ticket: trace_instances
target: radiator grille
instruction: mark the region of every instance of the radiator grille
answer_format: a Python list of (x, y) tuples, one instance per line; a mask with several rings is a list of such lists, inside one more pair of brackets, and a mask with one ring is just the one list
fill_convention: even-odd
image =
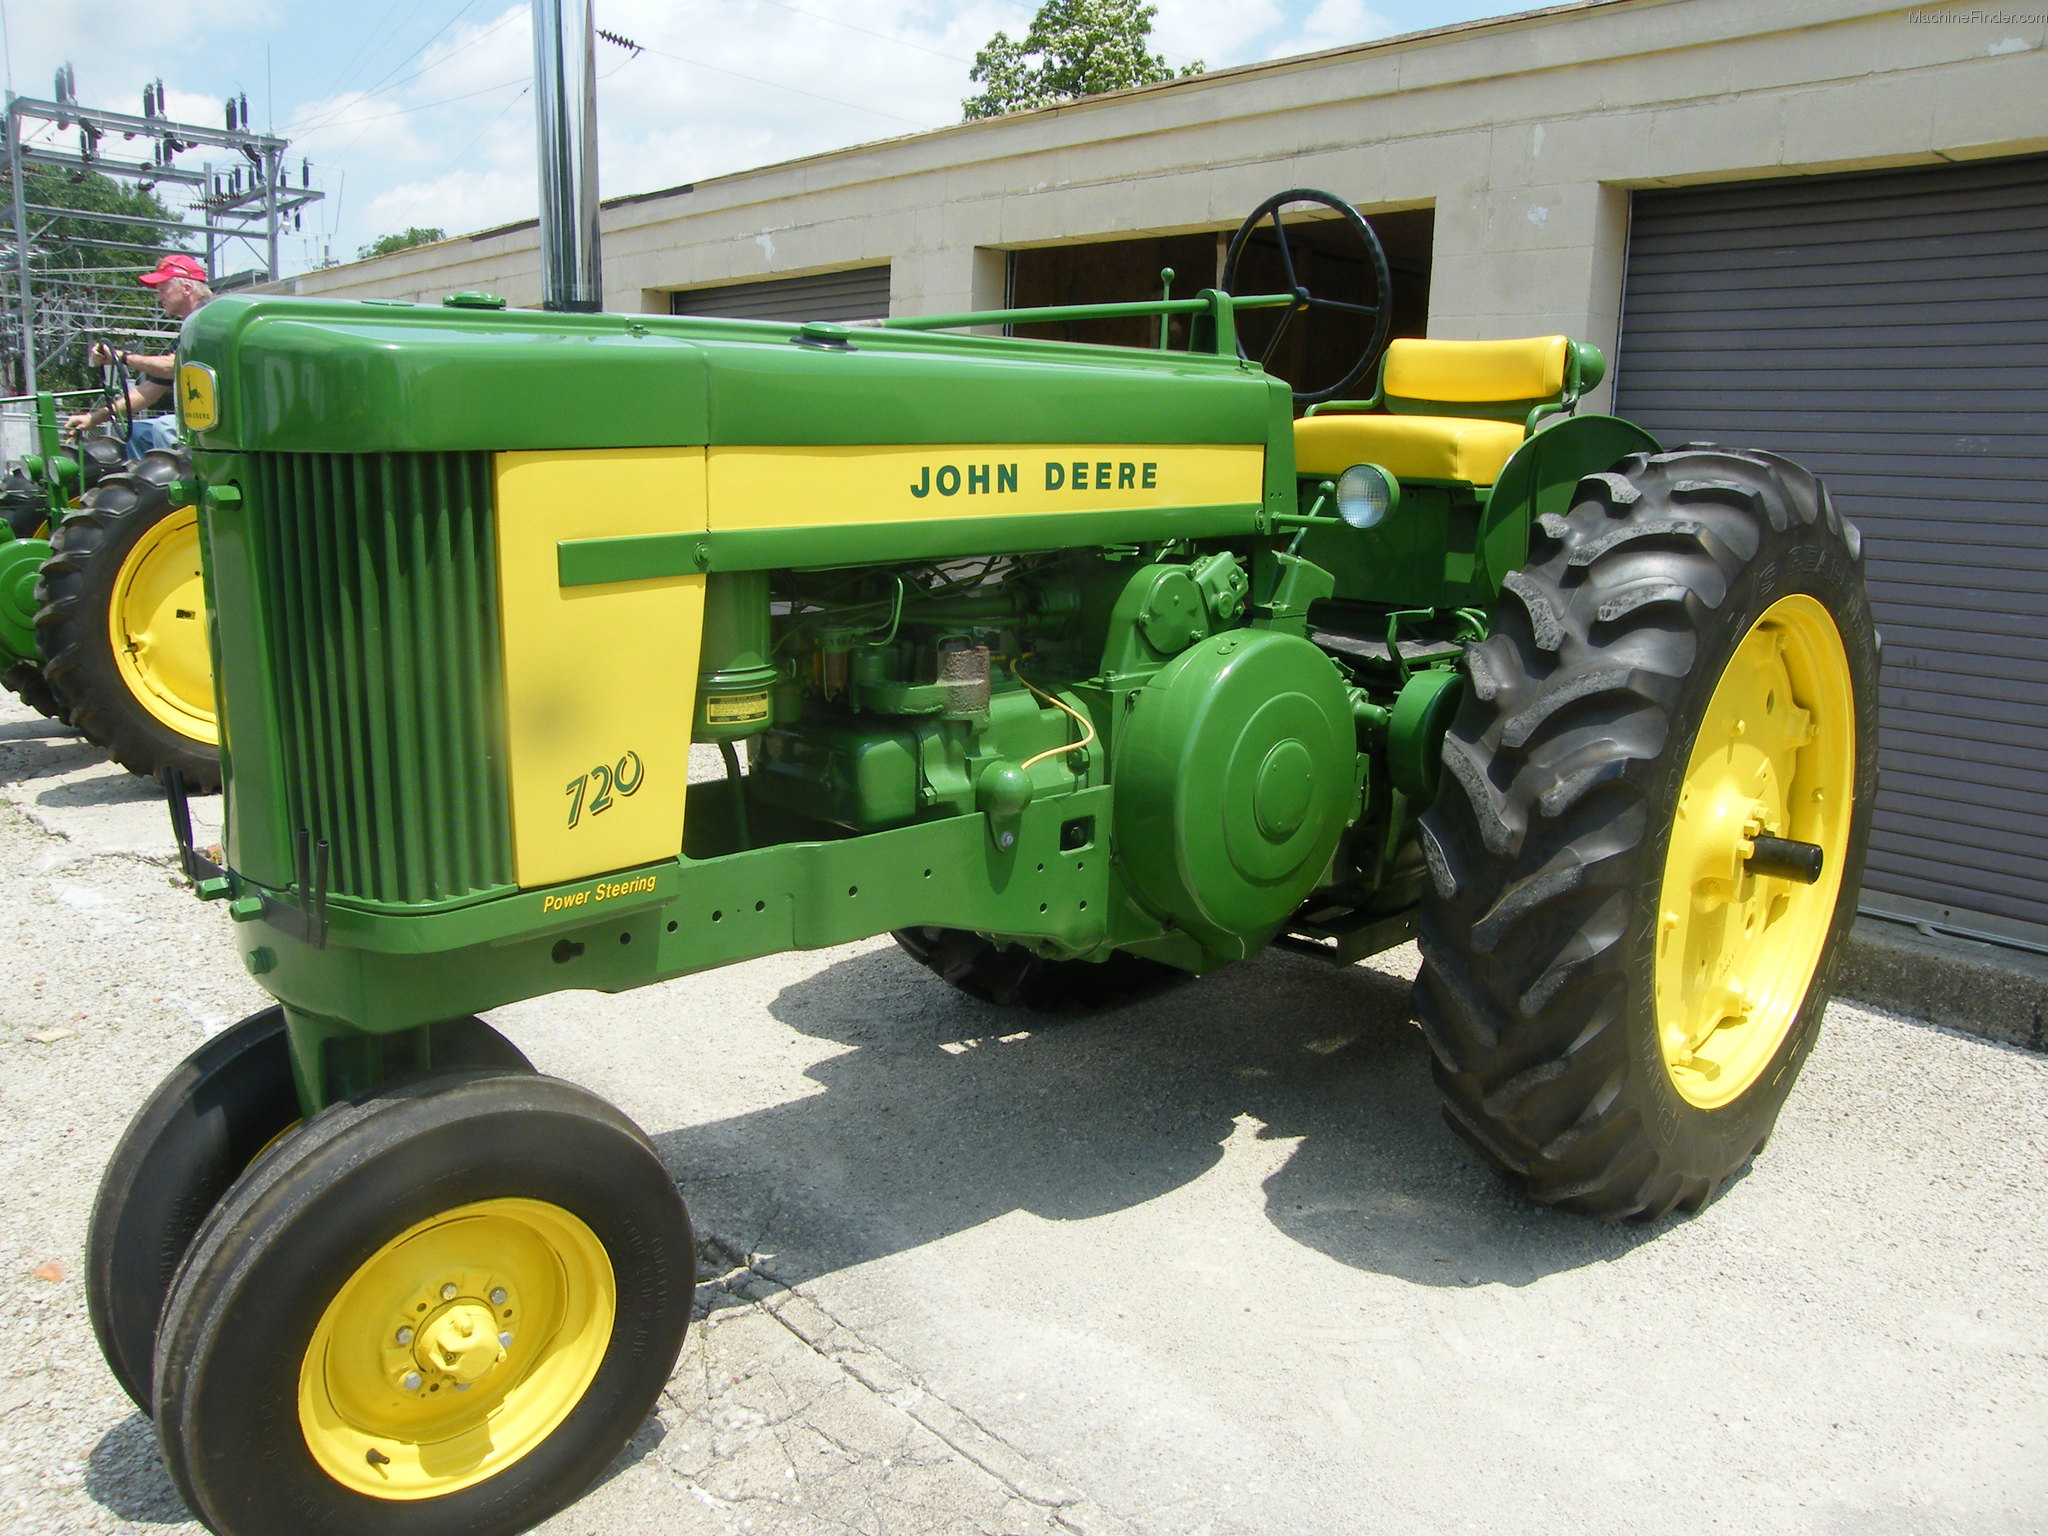
[(511, 884), (509, 821), (498, 744), (503, 741), (490, 456), (479, 452), (368, 455), (256, 454), (260, 501), (250, 534), (270, 616), (268, 636), (291, 822), (330, 844), (329, 892), (336, 897), (400, 904), (439, 902)]

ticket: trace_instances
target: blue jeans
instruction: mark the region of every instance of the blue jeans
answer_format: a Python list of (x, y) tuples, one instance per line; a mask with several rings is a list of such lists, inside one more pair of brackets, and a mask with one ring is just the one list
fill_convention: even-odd
[(170, 414), (153, 417), (135, 417), (126, 447), (126, 456), (131, 461), (138, 461), (149, 451), (176, 448), (179, 444), (176, 418)]

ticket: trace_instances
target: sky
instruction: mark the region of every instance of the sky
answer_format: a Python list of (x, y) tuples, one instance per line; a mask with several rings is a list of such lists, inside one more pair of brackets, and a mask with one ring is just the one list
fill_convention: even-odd
[[(8, 90), (47, 99), (56, 67), (69, 61), (84, 105), (139, 113), (144, 82), (163, 79), (174, 119), (221, 124), (226, 98), (246, 94), (253, 126), (287, 136), (325, 194), (281, 252), (287, 273), (355, 255), (370, 240), (417, 224), (460, 234), (534, 216), (536, 196), (528, 0), (191, 0), (151, 7), (136, 0), (0, 0)], [(606, 198), (648, 191), (960, 121), (974, 54), (999, 29), (1021, 37), (1038, 0), (596, 0), (596, 24), (641, 45), (639, 53), (599, 40), (600, 191)], [(1522, 0), (1159, 0), (1152, 47), (1178, 67), (1198, 58), (1211, 68), (1260, 61), (1531, 8)], [(190, 151), (178, 163), (196, 167), (205, 152)]]

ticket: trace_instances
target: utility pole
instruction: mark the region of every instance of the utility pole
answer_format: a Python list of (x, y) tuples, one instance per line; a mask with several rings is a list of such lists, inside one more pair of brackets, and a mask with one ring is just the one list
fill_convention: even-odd
[(14, 110), (15, 95), (9, 90), (5, 126), (10, 180), (21, 347), (22, 394), (34, 394), (37, 387), (34, 338), (34, 298), (31, 280), (26, 206), (23, 183), (19, 120)]

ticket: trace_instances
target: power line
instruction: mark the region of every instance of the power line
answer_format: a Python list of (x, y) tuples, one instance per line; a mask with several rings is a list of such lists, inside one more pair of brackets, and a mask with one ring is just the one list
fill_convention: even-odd
[[(466, 100), (514, 85), (529, 85), (528, 77), (515, 77), (505, 81), (454, 96), (353, 120), (352, 125), (364, 125), (414, 113)], [(336, 156), (325, 163), (332, 164), (337, 163), (340, 157)], [(302, 134), (311, 130), (301, 130)]]
[[(530, 84), (504, 105), (465, 146), (450, 157), (449, 164), (459, 164), (508, 112), (530, 93)], [(427, 195), (432, 186), (431, 182), (424, 186), (402, 213), (392, 222), (407, 227), (407, 222), (423, 197)]]
[[(500, 120), (530, 93), (530, 85), (504, 105), (473, 137), (470, 141), (449, 158), (447, 164), (461, 164), (480, 141), (494, 129)], [(411, 202), (392, 222), (405, 227), (422, 199), (432, 190), (432, 182), (424, 184)], [(621, 42), (621, 46), (635, 47), (636, 52), (597, 78), (601, 81), (611, 78), (633, 62), (638, 55), (637, 46)]]
[(323, 96), (330, 96), (339, 92), (345, 82), (353, 73), (367, 50), (371, 48), (373, 37), (383, 29), (384, 25), (396, 11), (402, 0), (391, 0), (386, 10), (375, 25), (364, 33), (363, 41)]
[[(297, 132), (302, 136), (330, 125), (346, 116), (350, 108), (380, 89), (400, 87), (439, 69), (469, 49), (500, 31), (520, 16), (516, 8), (490, 28), (477, 34), (443, 56), (396, 80), (385, 79), (359, 93), (355, 99), (306, 124), (298, 125)], [(433, 42), (431, 37), (412, 57)]]
[[(398, 70), (418, 57), (474, 6), (477, 0), (464, 0), (464, 4), (423, 42), (410, 53), (396, 63), (377, 81), (365, 89), (366, 94), (374, 92), (384, 86)], [(517, 12), (510, 12), (499, 25), (510, 19)]]

